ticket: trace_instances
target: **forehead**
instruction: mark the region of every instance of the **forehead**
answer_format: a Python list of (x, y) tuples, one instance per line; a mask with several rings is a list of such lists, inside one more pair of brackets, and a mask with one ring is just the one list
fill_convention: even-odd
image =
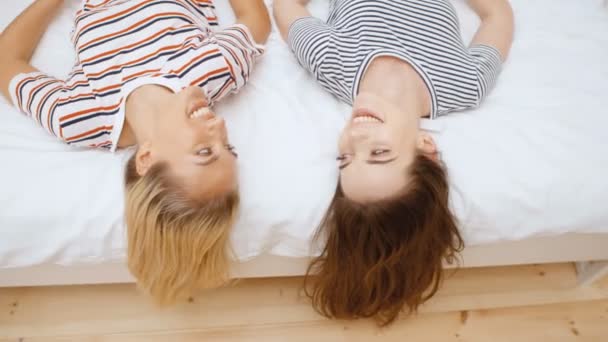
[(348, 167), (341, 171), (340, 178), (340, 185), (345, 196), (350, 199), (357, 202), (367, 202), (380, 200), (393, 196), (403, 189), (407, 183), (406, 170), (406, 166), (401, 163), (397, 162), (381, 165), (372, 165), (368, 164), (364, 161), (353, 161)]

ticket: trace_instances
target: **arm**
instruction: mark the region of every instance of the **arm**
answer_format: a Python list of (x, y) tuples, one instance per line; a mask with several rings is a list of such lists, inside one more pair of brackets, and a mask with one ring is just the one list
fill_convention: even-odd
[(513, 12), (508, 0), (468, 0), (468, 4), (481, 19), (481, 24), (470, 45), (482, 44), (494, 47), (500, 52), (503, 62), (507, 59), (513, 41), (514, 23)]
[(303, 17), (307, 17), (311, 15), (306, 6), (309, 2), (309, 0), (274, 0), (274, 15), (280, 32), (283, 38), (286, 40), (291, 26), (295, 20)]
[(29, 63), (38, 44), (55, 14), (56, 14), (63, 4), (65, 0), (37, 0), (29, 7), (10, 24), (0, 35), (0, 65), (0, 87), (2, 95), (10, 101), (9, 88), (10, 82), (15, 75), (22, 73), (28, 73), (38, 71), (29, 64)]
[(257, 43), (261, 44), (265, 43), (270, 33), (271, 25), (268, 11), (263, 0), (230, 0), (230, 3), (234, 11), (237, 23), (243, 24), (248, 27)]

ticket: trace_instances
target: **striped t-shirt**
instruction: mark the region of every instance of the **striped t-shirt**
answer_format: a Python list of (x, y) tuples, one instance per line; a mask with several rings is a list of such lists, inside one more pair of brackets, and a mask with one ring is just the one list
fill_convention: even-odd
[(10, 89), (13, 102), (21, 111), (30, 116), (44, 128), (71, 145), (82, 147), (97, 147), (115, 150), (118, 142), (125, 118), (125, 100), (131, 91), (144, 84), (158, 84), (177, 92), (187, 87), (197, 85), (203, 89), (211, 103), (220, 99), (228, 93), (237, 91), (247, 82), (256, 57), (263, 53), (263, 48), (255, 43), (248, 29), (242, 25), (234, 25), (219, 31), (212, 30), (218, 25), (214, 4), (211, 0), (84, 0), (82, 9), (77, 12), (72, 40), (77, 53), (76, 65), (65, 81), (42, 73), (20, 74), (11, 81)]
[(485, 45), (476, 45), (469, 48), (465, 47), (460, 34), (457, 14), (449, 0), (332, 0), (330, 15), (327, 22), (311, 17), (300, 18), (293, 23), (289, 32), (288, 43), (302, 66), (306, 68), (313, 74), (323, 87), (343, 101), (352, 105), (358, 92), (359, 84), (367, 68), (376, 56), (391, 56), (406, 61), (418, 72), (428, 88), (431, 96), (431, 118), (467, 108), (476, 107), (494, 84), (501, 68), (501, 56), (496, 48)]

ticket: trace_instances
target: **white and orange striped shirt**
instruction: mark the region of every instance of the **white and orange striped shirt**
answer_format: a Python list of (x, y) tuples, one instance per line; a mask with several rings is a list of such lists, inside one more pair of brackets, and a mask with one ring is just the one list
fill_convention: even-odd
[(125, 100), (131, 91), (145, 84), (160, 84), (176, 92), (190, 86), (197, 85), (203, 89), (212, 103), (229, 93), (238, 91), (247, 82), (256, 57), (263, 53), (263, 48), (256, 44), (247, 27), (238, 24), (218, 31), (213, 30), (218, 24), (214, 6), (212, 0), (84, 0), (82, 8), (76, 15), (72, 40), (78, 56), (76, 65), (66, 80), (60, 80), (40, 72), (17, 75), (11, 82), (10, 89), (13, 102), (22, 112), (31, 117), (44, 128), (69, 144), (80, 147), (96, 147), (115, 150), (118, 142), (125, 118)]

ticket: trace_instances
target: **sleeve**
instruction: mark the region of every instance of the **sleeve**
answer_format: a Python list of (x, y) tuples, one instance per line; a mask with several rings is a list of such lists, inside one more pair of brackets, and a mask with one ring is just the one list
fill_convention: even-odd
[(215, 37), (227, 60), (230, 65), (232, 74), (234, 78), (235, 83), (234, 92), (245, 85), (248, 81), (256, 59), (264, 53), (264, 47), (256, 43), (248, 28), (244, 25), (240, 24), (236, 24), (215, 33)]
[(502, 60), (499, 51), (494, 47), (487, 45), (474, 45), (469, 48), (469, 53), (472, 57), (476, 69), (479, 86), (479, 92), (480, 100), (482, 100), (494, 86), (496, 82), (502, 66)]
[[(69, 144), (81, 145), (80, 143), (90, 142), (89, 139), (81, 139), (91, 136), (102, 138), (106, 135), (110, 135), (112, 128), (105, 125), (105, 118), (100, 115), (98, 100), (92, 91), (89, 83), (81, 69), (75, 68), (64, 82), (41, 72), (16, 75), (12, 80), (9, 88), (13, 103), (21, 112), (30, 117), (48, 132)], [(98, 129), (94, 134), (86, 134), (92, 129)], [(90, 125), (96, 125), (94, 128)], [(99, 139), (95, 139), (98, 143)]]
[(327, 49), (331, 31), (329, 26), (320, 19), (313, 17), (305, 17), (294, 21), (289, 29), (287, 43), (295, 55), (299, 63), (306, 69), (313, 74), (317, 75), (318, 71), (322, 64), (324, 54)]

